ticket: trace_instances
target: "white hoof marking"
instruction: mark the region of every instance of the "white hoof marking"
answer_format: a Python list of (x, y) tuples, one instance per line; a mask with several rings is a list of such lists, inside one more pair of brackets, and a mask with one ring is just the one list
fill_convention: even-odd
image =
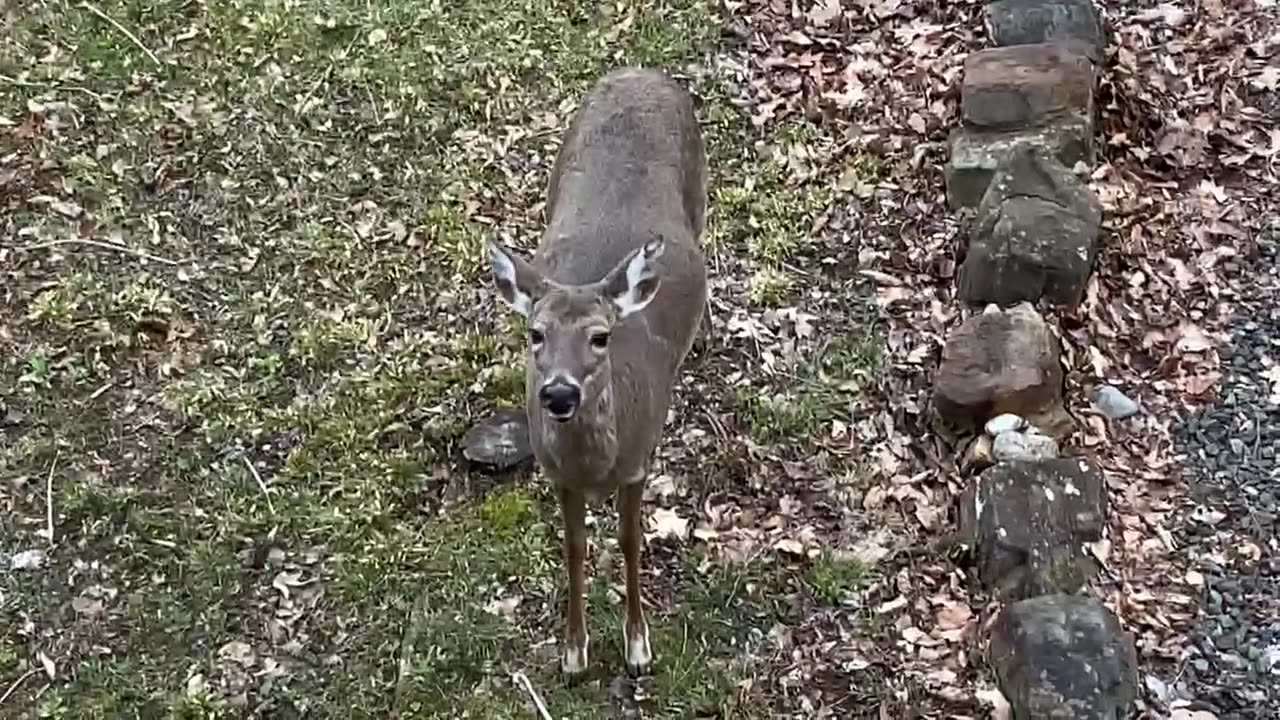
[(652, 655), (649, 638), (647, 623), (642, 625), (639, 632), (628, 637), (624, 629), (624, 636), (626, 648), (626, 663), (631, 670), (646, 671), (652, 660)]
[(585, 637), (580, 647), (566, 646), (564, 654), (562, 658), (562, 669), (565, 674), (570, 675), (579, 675), (587, 671), (588, 667), (588, 642)]

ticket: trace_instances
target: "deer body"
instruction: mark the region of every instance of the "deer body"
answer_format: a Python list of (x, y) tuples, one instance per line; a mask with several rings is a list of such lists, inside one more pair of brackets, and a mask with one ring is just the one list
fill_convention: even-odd
[(649, 70), (621, 69), (605, 75), (588, 94), (566, 134), (552, 171), (547, 194), (547, 227), (531, 264), (493, 242), (488, 246), (499, 295), (529, 319), (527, 404), (533, 452), (557, 490), (565, 527), (565, 558), (570, 580), (563, 669), (573, 676), (586, 670), (588, 641), (585, 623), (585, 505), (614, 494), (620, 520), (620, 542), (626, 562), (627, 618), (624, 628), (628, 669), (643, 673), (652, 658), (640, 600), (641, 499), (652, 453), (659, 440), (670, 403), (672, 386), (699, 327), (707, 295), (706, 266), (699, 245), (705, 217), (705, 153), (691, 98), (666, 75)]

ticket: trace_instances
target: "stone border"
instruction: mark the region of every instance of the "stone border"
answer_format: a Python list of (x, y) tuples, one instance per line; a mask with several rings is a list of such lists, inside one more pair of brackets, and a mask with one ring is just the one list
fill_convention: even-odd
[[(938, 420), (974, 435), (963, 447), (958, 464), (968, 484), (959, 508), (960, 529), (976, 556), (976, 581), (1004, 606), (990, 622), (986, 658), (1015, 720), (1053, 718), (1113, 720), (1131, 716), (1139, 690), (1134, 640), (1108, 608), (1084, 590), (1100, 569), (1089, 547), (1105, 537), (1109, 501), (1101, 471), (1085, 457), (1060, 457), (1059, 442), (1075, 430), (1075, 422), (1064, 408), (1060, 342), (1035, 307), (1074, 309), (1081, 301), (1095, 261), (1102, 210), (1099, 200), (1075, 171), (1094, 163), (1094, 90), (1106, 39), (1102, 19), (1092, 0), (993, 0), (985, 5), (985, 22), (991, 46), (967, 57), (961, 82), (961, 125), (952, 132), (945, 176), (948, 202), (953, 209), (971, 208), (977, 213), (957, 276), (957, 298), (970, 307), (982, 309), (948, 335), (935, 380), (933, 404)], [(1129, 403), (1112, 414), (1119, 418), (1137, 407)]]

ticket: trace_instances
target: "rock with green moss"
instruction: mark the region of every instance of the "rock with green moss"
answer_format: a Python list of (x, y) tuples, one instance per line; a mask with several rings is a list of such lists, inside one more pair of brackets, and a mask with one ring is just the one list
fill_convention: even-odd
[(1054, 305), (1075, 308), (1083, 298), (1096, 254), (1102, 209), (1098, 198), (1072, 171), (1032, 145), (1013, 150), (1002, 163), (978, 207), (977, 218), (963, 264), (959, 271), (958, 286), (960, 299), (972, 305), (996, 304), (1005, 306), (1024, 301), (1035, 303), (1043, 300)]
[(999, 47), (1051, 42), (1058, 43), (1084, 55), (1096, 64), (1101, 62), (1106, 42), (1106, 30), (1101, 17), (1091, 0), (995, 0), (987, 3), (985, 10), (985, 22), (992, 44)]
[(1026, 147), (1036, 147), (1068, 168), (1081, 161), (1091, 166), (1095, 159), (1092, 122), (1087, 117), (1075, 115), (1064, 117), (1039, 127), (1024, 129), (983, 130), (959, 128), (950, 137), (950, 157), (944, 169), (944, 177), (948, 202), (953, 209), (978, 207), (1005, 157), (1013, 151)]
[(1116, 616), (1093, 597), (1066, 594), (1054, 594), (1023, 600), (1004, 608), (993, 625), (989, 653), (1001, 692), (1011, 705), (1013, 720), (1120, 720), (1130, 717), (1137, 694), (1137, 659), (1132, 635), (1124, 632)]
[(1101, 540), (1109, 507), (1102, 475), (1095, 466), (1080, 458), (1060, 458), (1048, 460), (1002, 462), (971, 481), (960, 507), (961, 530), (975, 549), (978, 578), (984, 588), (1010, 601), (1052, 592), (1077, 592), (1099, 569), (1085, 544)]

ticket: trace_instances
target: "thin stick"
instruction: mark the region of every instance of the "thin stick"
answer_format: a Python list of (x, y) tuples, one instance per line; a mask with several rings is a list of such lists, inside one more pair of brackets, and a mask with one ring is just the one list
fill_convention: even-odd
[(268, 489), (256, 468), (246, 456), (242, 456), (243, 461), (250, 471), (257, 484), (264, 495), (268, 506), (269, 512), (274, 516), (274, 509), (270, 497)]
[(67, 86), (44, 83), (39, 83), (21, 80), (0, 74), (0, 82), (16, 86), (42, 89), (51, 91), (64, 92), (79, 92), (90, 96), (96, 99), (101, 100), (103, 96), (86, 88), (78, 86)]
[(543, 720), (554, 720), (548, 709), (543, 699), (536, 690), (526, 675), (521, 671), (515, 671), (512, 676), (514, 680), (522, 686), (530, 696)]
[(132, 33), (117, 21), (89, 2), (82, 2), (80, 6), (112, 25), (148, 56), (158, 67), (163, 65), (159, 58), (148, 48)]
[(31, 669), (20, 677), (10, 685), (6, 692), (0, 697), (0, 705), (2, 705), (16, 690), (19, 686), (29, 678), (37, 673), (37, 669)]
[(53, 498), (52, 487), (54, 474), (61, 450), (56, 448), (54, 457), (50, 467), (46, 482), (46, 526), (49, 545), (54, 545), (54, 525)]
[(180, 266), (181, 262), (153, 255), (149, 253), (124, 246), (86, 239), (74, 238), (68, 238), (60, 240), (20, 247), (19, 249), (25, 251), (32, 251), (64, 245), (84, 245), (117, 251), (171, 266)]

